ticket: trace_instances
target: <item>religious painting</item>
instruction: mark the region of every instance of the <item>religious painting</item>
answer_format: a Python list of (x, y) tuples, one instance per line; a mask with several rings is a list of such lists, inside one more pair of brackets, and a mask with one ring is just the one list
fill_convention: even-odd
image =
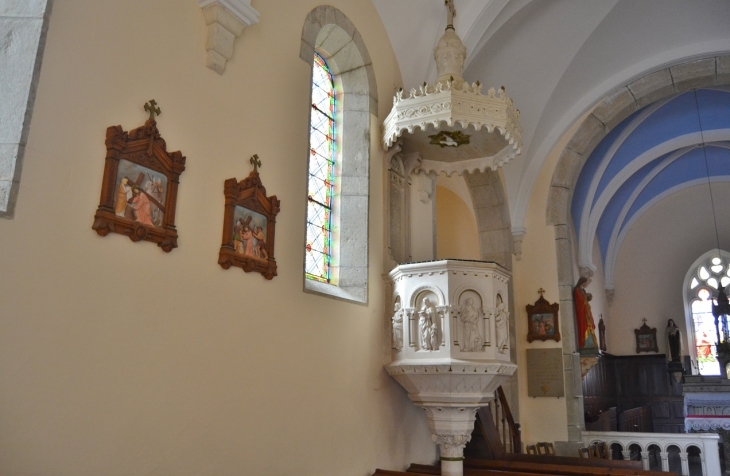
[(166, 143), (157, 128), (155, 116), (162, 113), (153, 100), (145, 104), (144, 108), (150, 115), (144, 126), (126, 132), (119, 126), (110, 126), (106, 132), (106, 155), (100, 202), (92, 228), (102, 237), (112, 232), (126, 235), (133, 241), (148, 241), (157, 243), (166, 253), (177, 247), (178, 236), (175, 226), (175, 209), (180, 174), (185, 170), (185, 158), (180, 151), (167, 152)]
[(262, 164), (256, 154), (249, 161), (254, 165), (254, 169), (247, 178), (239, 182), (234, 178), (226, 180), (224, 186), (225, 204), (223, 234), (223, 242), (220, 249), (218, 262), (225, 270), (233, 266), (242, 268), (246, 272), (260, 272), (268, 281), (277, 275), (277, 267), (274, 255), (274, 245), (276, 216), (280, 210), (280, 203), (276, 196), (267, 197), (266, 192), (259, 175), (258, 168)]
[(656, 328), (650, 328), (646, 323), (646, 319), (643, 319), (644, 323), (639, 329), (635, 329), (636, 349), (636, 353), (647, 352), (658, 352), (658, 348), (656, 334)]
[(143, 224), (160, 228), (164, 222), (165, 200), (168, 179), (165, 175), (143, 166), (129, 161), (125, 159), (121, 159), (118, 166), (116, 183), (117, 197), (115, 204), (115, 212), (118, 216), (137, 221)]
[(543, 341), (552, 340), (559, 342), (561, 338), (559, 328), (559, 321), (558, 317), (559, 303), (550, 304), (543, 296), (544, 290), (540, 289), (540, 297), (533, 306), (529, 304), (526, 306), (528, 321), (528, 332), (527, 339), (529, 343), (537, 340)]
[(264, 260), (268, 259), (268, 254), (266, 249), (267, 235), (267, 220), (266, 216), (252, 210), (237, 205), (234, 209), (233, 239), (236, 252), (243, 255)]

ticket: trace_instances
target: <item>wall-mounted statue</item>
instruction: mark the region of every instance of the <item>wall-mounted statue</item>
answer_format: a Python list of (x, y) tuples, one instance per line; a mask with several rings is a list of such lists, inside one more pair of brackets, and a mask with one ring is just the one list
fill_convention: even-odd
[(505, 303), (501, 302), (497, 306), (495, 316), (496, 340), (499, 353), (505, 353), (507, 349), (509, 312), (505, 310)]
[(394, 306), (394, 314), (392, 318), (392, 348), (399, 352), (403, 346), (403, 317), (404, 311), (401, 307), (400, 302), (396, 302)]
[(438, 350), (437, 333), (438, 335), (435, 319), (437, 314), (435, 306), (430, 300), (429, 298), (425, 298), (421, 310), (418, 311), (419, 319), (419, 326), (420, 344), (422, 350)]
[(679, 329), (676, 325), (673, 319), (669, 319), (667, 325), (665, 333), (666, 357), (668, 362), (682, 362), (683, 353), (681, 333)]
[(474, 352), (480, 351), (483, 343), (482, 337), (479, 331), (479, 312), (474, 306), (474, 302), (473, 298), (468, 298), (460, 314), (460, 319), (463, 324), (463, 344), (461, 347), (461, 351)]
[(597, 340), (595, 334), (595, 324), (589, 302), (592, 297), (585, 289), (589, 282), (587, 277), (581, 277), (578, 281), (574, 289), (573, 293), (575, 309), (576, 325), (578, 340), (578, 349), (597, 349)]

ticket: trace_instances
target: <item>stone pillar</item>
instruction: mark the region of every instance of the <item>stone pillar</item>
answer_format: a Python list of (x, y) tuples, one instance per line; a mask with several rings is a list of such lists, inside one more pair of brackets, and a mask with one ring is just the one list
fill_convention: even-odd
[(573, 269), (571, 231), (568, 225), (555, 225), (556, 252), (558, 259), (558, 277), (560, 304), (560, 320), (562, 337), (561, 341), (564, 361), (564, 376), (568, 431), (568, 441), (579, 444), (581, 440), (581, 434), (584, 427), (584, 409), (580, 361), (576, 347), (574, 307), (573, 300)]
[[(730, 474), (730, 431), (722, 429), (718, 429), (717, 432), (719, 434), (723, 448), (725, 464), (726, 469), (725, 474)], [(704, 463), (703, 466), (704, 469)]]
[(649, 456), (649, 451), (641, 451), (642, 465), (642, 466), (644, 470), (648, 470), (650, 469)]
[(441, 475), (446, 476), (463, 476), (463, 451), (466, 444), (470, 441), (478, 406), (465, 407), (461, 406), (452, 407), (423, 405), (427, 415), (429, 427), (432, 433), (432, 439), (439, 447), (441, 466)]
[(688, 476), (689, 474), (688, 455), (686, 451), (681, 449), (680, 453), (681, 465), (682, 476)]
[(662, 471), (667, 472), (669, 471), (668, 452), (664, 451), (660, 452)]
[(630, 460), (631, 455), (630, 454), (630, 450), (622, 450), (622, 455), (624, 460)]

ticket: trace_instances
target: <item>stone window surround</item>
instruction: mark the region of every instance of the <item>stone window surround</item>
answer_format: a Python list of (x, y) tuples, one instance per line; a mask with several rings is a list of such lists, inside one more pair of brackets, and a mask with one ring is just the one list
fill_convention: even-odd
[(28, 137), (45, 43), (52, 3), (50, 0), (0, 0), (0, 47), (0, 83), (4, 85), (0, 90), (0, 217), (13, 219), (19, 189), (23, 158)]
[(726, 263), (730, 263), (730, 253), (721, 249), (713, 248), (699, 257), (688, 269), (683, 282), (683, 297), (685, 312), (685, 316), (687, 347), (685, 354), (689, 356), (695, 362), (697, 358), (697, 349), (695, 344), (694, 325), (692, 314), (692, 302), (697, 299), (697, 293), (700, 288), (708, 289), (714, 297), (717, 290), (702, 283), (693, 289), (690, 289), (690, 285), (693, 278), (697, 277), (699, 268), (704, 265), (709, 269), (711, 265), (711, 259), (718, 256), (723, 259)]
[[(554, 226), (557, 261), (557, 270), (559, 290), (561, 327), (566, 335), (563, 340), (564, 372), (572, 375), (575, 382), (580, 381), (580, 368), (571, 357), (575, 354), (574, 317), (572, 290), (576, 281), (573, 270), (573, 243), (575, 239), (570, 210), (573, 191), (581, 170), (593, 150), (608, 133), (612, 129), (638, 109), (670, 96), (697, 88), (730, 85), (730, 56), (713, 56), (705, 58), (682, 62), (647, 74), (625, 85), (606, 95), (580, 125), (562, 152), (553, 174), (547, 201), (546, 223)], [(566, 403), (568, 422), (568, 440), (572, 442), (580, 441), (584, 422), (582, 389), (566, 385)], [(594, 270), (589, 267), (580, 267), (580, 276), (593, 277)], [(613, 296), (613, 289), (606, 289), (609, 306)]]
[(369, 166), (370, 146), (370, 115), (377, 115), (377, 89), (371, 59), (361, 36), (350, 20), (339, 9), (325, 5), (313, 9), (306, 17), (302, 32), (300, 52), (300, 58), (310, 65), (310, 75), (315, 51), (323, 56), (341, 85), (343, 98), (338, 98), (342, 119), (338, 132), (342, 138), (339, 157), (341, 162), (336, 172), (340, 185), (339, 203), (335, 207), (334, 217), (339, 234), (335, 244), (338, 249), (335, 253), (338, 279), (337, 285), (323, 283), (305, 278), (302, 267), (303, 291), (367, 305), (368, 299)]

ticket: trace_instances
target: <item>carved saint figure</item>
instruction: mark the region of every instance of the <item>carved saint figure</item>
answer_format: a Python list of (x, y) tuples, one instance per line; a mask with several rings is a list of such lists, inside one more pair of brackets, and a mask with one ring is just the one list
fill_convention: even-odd
[(403, 346), (403, 311), (399, 302), (396, 302), (394, 306), (394, 314), (391, 320), (392, 322), (392, 347), (397, 351), (401, 351)]
[(508, 347), (507, 345), (508, 335), (508, 326), (509, 314), (505, 309), (505, 304), (501, 301), (497, 306), (495, 317), (497, 348), (500, 353), (505, 353)]
[(599, 341), (600, 344), (599, 347), (601, 351), (606, 352), (606, 342), (605, 337), (606, 339), (605, 333), (606, 333), (605, 329), (605, 325), (602, 316), (601, 316), (598, 327), (600, 332)]
[(593, 319), (591, 308), (589, 302), (592, 295), (587, 294), (585, 289), (588, 283), (588, 278), (582, 276), (578, 281), (574, 289), (573, 294), (575, 308), (576, 326), (578, 337), (578, 349), (597, 348), (597, 342), (595, 334), (595, 323)]
[(115, 211), (116, 215), (121, 217), (125, 217), (125, 213), (127, 209), (128, 202), (132, 197), (132, 187), (128, 184), (129, 180), (127, 177), (123, 177), (120, 184), (118, 188), (116, 202), (115, 207)]
[(421, 349), (426, 350), (435, 350), (438, 348), (437, 335), (437, 327), (435, 323), (436, 312), (435, 305), (431, 302), (429, 298), (425, 298), (421, 310), (418, 311), (419, 319), (419, 329)]
[(681, 334), (673, 319), (669, 319), (667, 325), (665, 333), (666, 353), (667, 362), (682, 362), (682, 356), (683, 352)]
[(460, 314), (460, 319), (463, 324), (463, 342), (460, 347), (462, 351), (474, 352), (479, 351), (482, 345), (482, 338), (480, 334), (478, 326), (479, 318), (479, 312), (474, 306), (473, 298), (468, 298)]
[(133, 197), (131, 200), (131, 206), (135, 211), (135, 220), (146, 225), (155, 226), (151, 219), (151, 213), (150, 202), (147, 196), (142, 192), (138, 186), (134, 186), (132, 189)]

